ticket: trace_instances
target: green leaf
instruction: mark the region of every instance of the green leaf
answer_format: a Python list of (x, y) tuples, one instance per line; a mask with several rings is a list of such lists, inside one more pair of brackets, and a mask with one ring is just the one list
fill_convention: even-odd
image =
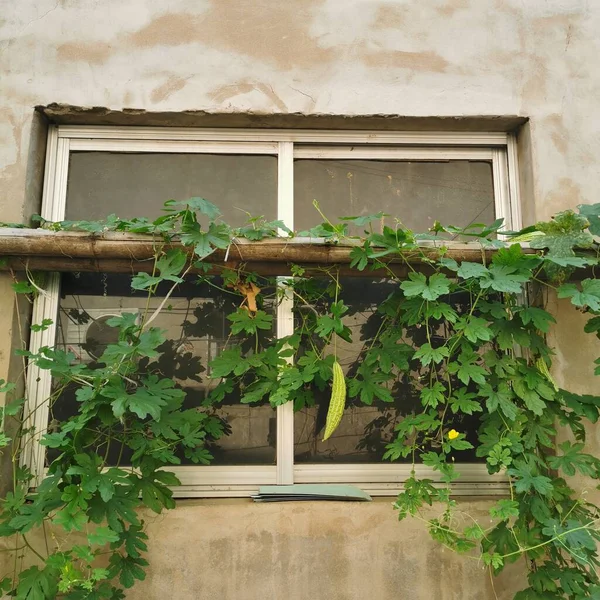
[(507, 471), (511, 476), (515, 478), (515, 491), (518, 493), (529, 493), (535, 491), (544, 496), (550, 496), (554, 488), (551, 480), (547, 477), (542, 475), (536, 474), (532, 466), (522, 461), (515, 461), (512, 467)]
[(585, 231), (588, 227), (590, 223), (585, 217), (577, 214), (573, 210), (569, 210), (557, 213), (549, 223), (539, 223), (535, 226), (546, 235), (537, 237), (530, 241), (531, 248), (548, 248), (548, 255), (559, 257), (568, 257), (574, 255), (573, 248), (588, 248), (593, 242), (593, 237), (589, 232)]
[(594, 204), (582, 204), (577, 206), (579, 213), (587, 219), (589, 223), (589, 230), (592, 234), (596, 236), (600, 236), (600, 203), (596, 203)]
[(181, 243), (185, 245), (193, 245), (195, 254), (198, 258), (203, 259), (207, 257), (217, 248), (221, 249), (225, 249), (231, 244), (230, 231), (227, 225), (211, 223), (207, 231), (203, 231), (199, 223), (193, 222), (182, 226)]
[(545, 591), (552, 592), (557, 592), (557, 586), (554, 580), (555, 578), (551, 570), (542, 566), (534, 571), (530, 572), (528, 576), (528, 580), (533, 589), (540, 593)]
[(226, 318), (232, 322), (231, 331), (233, 335), (237, 335), (243, 332), (250, 335), (254, 335), (260, 330), (270, 330), (272, 327), (273, 316), (268, 314), (264, 310), (259, 310), (253, 313), (241, 307), (234, 313), (228, 315)]
[[(0, 411), (0, 416), (3, 414), (7, 416), (14, 416), (19, 415), (23, 407), (25, 400), (23, 397), (6, 404)], [(4, 384), (5, 392), (11, 391), (14, 387), (14, 384)]]
[(441, 296), (450, 293), (450, 281), (445, 275), (437, 273), (428, 278), (421, 273), (409, 273), (409, 281), (403, 281), (400, 286), (407, 298), (418, 296), (430, 301), (434, 301)]
[(463, 352), (458, 358), (458, 362), (452, 362), (448, 364), (448, 372), (455, 374), (464, 385), (468, 385), (471, 380), (483, 386), (486, 382), (486, 377), (488, 373), (484, 368), (476, 364), (476, 362), (480, 357), (471, 352)]
[(221, 214), (221, 212), (217, 206), (204, 198), (198, 197), (192, 197), (190, 199), (178, 202), (193, 211), (197, 211), (206, 216), (211, 220), (217, 219)]
[(459, 451), (473, 449), (473, 445), (465, 439), (466, 437), (464, 433), (460, 433), (459, 436), (453, 439), (448, 439), (443, 442), (442, 446), (445, 452), (449, 452), (450, 449)]
[(426, 366), (433, 363), (438, 364), (442, 362), (444, 358), (449, 356), (449, 349), (445, 346), (441, 346), (437, 348), (434, 348), (428, 343), (421, 345), (414, 354), (414, 358), (419, 359), (422, 365)]
[(325, 339), (334, 333), (336, 334), (346, 341), (351, 342), (351, 332), (349, 328), (345, 326), (342, 320), (343, 315), (349, 310), (341, 300), (331, 304), (330, 309), (331, 315), (320, 315), (317, 319), (317, 325), (315, 329), (316, 334)]
[[(81, 479), (81, 484), (79, 488), (72, 486), (82, 492), (94, 493), (98, 491), (103, 501), (107, 502), (115, 495), (117, 487), (125, 482), (127, 474), (123, 469), (112, 467), (106, 470), (102, 470), (102, 461), (100, 457), (83, 453), (79, 453), (74, 457), (77, 464), (69, 467), (66, 472), (67, 475), (78, 475)], [(63, 495), (63, 500), (67, 499)]]
[(125, 492), (119, 489), (115, 495), (108, 501), (103, 500), (99, 495), (92, 497), (89, 502), (88, 515), (91, 521), (97, 524), (103, 523), (105, 521), (112, 530), (119, 532), (123, 531), (123, 522), (135, 525), (139, 525), (139, 520), (135, 509), (140, 504), (137, 495), (133, 496), (131, 487), (127, 487)]
[(483, 410), (480, 403), (473, 398), (476, 398), (476, 394), (467, 392), (464, 388), (459, 388), (454, 393), (450, 400), (450, 406), (453, 413), (455, 414), (460, 412), (466, 414), (471, 415), (475, 412), (480, 412)]
[(579, 594), (582, 598), (585, 591), (584, 586), (586, 583), (586, 579), (583, 574), (575, 569), (569, 569), (564, 567), (559, 570), (559, 577), (561, 586), (564, 592), (568, 594)]
[(233, 373), (240, 375), (244, 373), (250, 366), (248, 362), (244, 361), (241, 355), (241, 347), (235, 347), (221, 351), (209, 364), (211, 378), (219, 378), (226, 377)]
[(436, 495), (437, 491), (432, 485), (431, 480), (426, 479), (418, 480), (412, 476), (404, 483), (404, 491), (400, 493), (394, 505), (394, 509), (399, 510), (399, 519), (402, 520), (408, 515), (415, 515), (424, 504), (431, 506)]
[(513, 382), (513, 388), (517, 396), (523, 400), (526, 407), (536, 415), (541, 416), (546, 408), (546, 403), (542, 400), (537, 392), (530, 388), (520, 379), (515, 379)]
[(108, 527), (97, 527), (95, 531), (88, 533), (87, 537), (89, 545), (98, 545), (103, 546), (108, 543), (116, 542), (119, 538), (119, 534)]
[(585, 524), (575, 520), (568, 520), (565, 524), (555, 519), (550, 519), (545, 525), (542, 531), (545, 535), (551, 538), (558, 538), (553, 542), (559, 547), (565, 544), (575, 550), (582, 548), (593, 551), (596, 551), (596, 543), (590, 532), (590, 527), (594, 527), (594, 521)]
[(367, 266), (369, 261), (370, 255), (368, 242), (364, 242), (366, 243), (361, 247), (355, 247), (351, 249), (350, 256), (351, 260), (350, 265), (351, 268), (355, 268), (360, 271), (363, 271)]
[(487, 268), (482, 264), (463, 261), (457, 271), (458, 276), (464, 279), (479, 278), (488, 276), (489, 272)]
[(534, 518), (538, 523), (542, 524), (549, 520), (551, 512), (550, 507), (543, 498), (539, 496), (533, 495), (529, 499), (529, 509), (531, 513)]
[(348, 388), (349, 397), (359, 397), (364, 404), (371, 405), (376, 398), (385, 402), (393, 402), (394, 400), (390, 390), (386, 387), (380, 385), (387, 382), (391, 379), (391, 376), (380, 372), (374, 372), (369, 369), (360, 370), (361, 377), (354, 378), (349, 381)]
[(22, 505), (19, 509), (19, 513), (8, 522), (8, 525), (21, 533), (26, 533), (33, 528), (41, 526), (44, 520), (52, 509), (55, 509), (62, 504), (59, 497), (52, 500), (47, 501), (42, 497), (38, 497), (34, 503)]
[(129, 528), (119, 532), (118, 540), (112, 543), (111, 544), (111, 549), (116, 549), (120, 547), (124, 547), (127, 554), (135, 558), (140, 557), (142, 552), (147, 552), (148, 548), (145, 542), (148, 538), (148, 536), (142, 529), (142, 525), (131, 525)]
[(531, 588), (529, 588), (520, 591), (515, 595), (513, 600), (562, 600), (562, 598), (553, 593), (544, 591), (542, 592), (537, 591)]
[(600, 279), (586, 279), (581, 282), (581, 290), (579, 290), (575, 284), (569, 283), (561, 285), (558, 289), (558, 298), (571, 298), (572, 304), (578, 307), (588, 306), (592, 311), (600, 311)]
[(451, 323), (455, 323), (458, 319), (458, 315), (454, 309), (449, 305), (447, 303), (438, 301), (434, 303), (428, 301), (425, 308), (425, 314), (430, 318), (438, 320), (444, 319)]
[(479, 280), (479, 284), (482, 289), (492, 289), (499, 292), (519, 294), (522, 290), (522, 284), (528, 281), (529, 277), (518, 272), (515, 267), (504, 265), (492, 264), (489, 268), (488, 272), (485, 277)]
[(85, 513), (81, 511), (73, 513), (65, 509), (57, 512), (52, 521), (52, 523), (61, 527), (67, 532), (76, 531), (82, 531), (88, 522), (88, 519)]
[(241, 404), (249, 404), (259, 402), (263, 399), (265, 395), (270, 394), (273, 389), (274, 382), (268, 381), (258, 381), (247, 387), (244, 392), (240, 400)]
[(526, 428), (523, 433), (523, 441), (526, 449), (530, 449), (535, 448), (538, 444), (549, 448), (554, 448), (553, 438), (556, 434), (556, 429), (553, 427), (551, 419), (548, 423), (535, 420), (530, 420)]
[(22, 281), (18, 282), (15, 282), (10, 285), (15, 293), (24, 294), (32, 294), (36, 291), (32, 284), (28, 281)]
[(53, 320), (51, 319), (46, 319), (48, 318), (41, 320), (43, 321), (39, 324), (32, 324), (30, 327), (32, 331), (37, 332), (45, 331), (53, 324)]
[(518, 517), (520, 513), (519, 510), (519, 504), (516, 500), (506, 499), (502, 499), (497, 501), (495, 505), (490, 508), (489, 512), (491, 517), (503, 520), (507, 520), (513, 517)]
[(525, 269), (530, 270), (538, 266), (542, 262), (539, 257), (525, 254), (519, 243), (515, 243), (506, 248), (499, 248), (492, 259), (492, 262), (497, 265), (502, 265), (512, 267), (516, 269)]
[(408, 435), (412, 435), (415, 431), (424, 432), (428, 432), (439, 428), (441, 424), (436, 411), (425, 412), (406, 416), (396, 427), (395, 429), (399, 436)]
[(446, 387), (436, 380), (431, 387), (426, 387), (421, 390), (420, 394), (421, 402), (424, 407), (429, 407), (435, 408), (439, 404), (443, 403), (445, 397)]
[(576, 256), (557, 256), (549, 255), (544, 259), (561, 267), (570, 267), (581, 268), (598, 264), (598, 260), (592, 258)]
[(584, 443), (571, 444), (568, 440), (558, 446), (563, 451), (563, 455), (548, 456), (548, 463), (551, 468), (557, 470), (562, 470), (566, 476), (573, 476), (578, 472), (584, 475), (597, 478), (600, 471), (600, 460), (589, 454), (583, 453)]
[[(492, 549), (501, 555), (508, 555), (520, 549), (519, 545), (511, 528), (508, 527), (506, 521), (501, 521), (492, 530), (487, 533), (486, 537), (482, 542), (482, 549), (489, 554)], [(507, 556), (506, 561), (511, 562), (518, 560), (520, 554), (516, 553), (509, 558)]]
[(522, 327), (517, 319), (507, 320), (501, 319), (492, 323), (491, 327), (497, 342), (500, 349), (505, 351), (512, 350), (514, 345), (518, 345), (526, 348), (531, 346), (531, 332)]
[(179, 276), (185, 267), (187, 260), (187, 255), (181, 249), (171, 249), (157, 261), (156, 266), (160, 274), (162, 280), (168, 280), (176, 283), (180, 283), (184, 280)]
[(537, 307), (530, 307), (525, 308), (519, 312), (520, 317), (524, 325), (528, 325), (531, 321), (536, 328), (544, 333), (548, 333), (550, 329), (550, 325), (556, 322), (555, 318), (547, 311)]
[(498, 553), (494, 553), (492, 554), (485, 552), (481, 556), (483, 561), (486, 566), (490, 566), (496, 570), (502, 568), (504, 564), (504, 558)]
[(600, 339), (600, 315), (592, 318), (585, 324), (584, 329), (585, 333), (595, 333)]
[(173, 493), (167, 485), (175, 486), (179, 485), (179, 481), (173, 473), (166, 471), (154, 471), (133, 479), (136, 491), (141, 494), (142, 502), (157, 514), (161, 512), (163, 508), (170, 509), (175, 508), (175, 502), (172, 497)]
[(463, 533), (467, 539), (474, 540), (481, 540), (485, 535), (485, 533), (481, 526), (477, 523), (465, 528)]
[(493, 467), (500, 469), (508, 467), (512, 462), (512, 457), (509, 448), (503, 447), (502, 444), (496, 444), (492, 449), (487, 457), (486, 462)]
[(183, 398), (184, 392), (176, 388), (173, 380), (164, 378), (160, 379), (157, 375), (152, 375), (142, 378), (141, 383), (135, 390), (133, 394), (129, 394), (122, 381), (116, 382), (103, 390), (103, 396), (113, 399), (112, 404), (113, 414), (120, 419), (127, 409), (136, 414), (141, 420), (149, 416), (156, 420), (160, 420), (162, 410), (171, 399)]
[(504, 302), (490, 302), (486, 300), (480, 300), (478, 303), (478, 308), (482, 313), (489, 314), (496, 319), (504, 319), (508, 318), (507, 307)]
[(478, 340), (485, 341), (491, 341), (493, 334), (489, 322), (480, 317), (466, 316), (462, 317), (456, 322), (455, 327), (457, 331), (462, 331), (467, 339), (475, 344)]
[(587, 418), (593, 423), (597, 423), (600, 410), (600, 396), (574, 394), (563, 389), (559, 390), (558, 398), (570, 409), (577, 415)]
[(157, 276), (152, 276), (147, 273), (141, 272), (132, 278), (131, 285), (132, 289), (141, 291), (146, 290), (160, 283), (162, 279)]
[(278, 237), (280, 230), (289, 235), (293, 232), (288, 228), (282, 220), (265, 221), (263, 217), (253, 217), (248, 220), (249, 224), (240, 228), (236, 228), (233, 232), (234, 237), (244, 237), (249, 240), (256, 241), (266, 238)]
[(512, 402), (513, 395), (509, 387), (505, 382), (501, 382), (496, 390), (489, 384), (484, 384), (479, 389), (480, 394), (486, 398), (486, 407), (489, 412), (493, 412), (499, 409), (509, 420), (514, 421), (518, 413), (518, 407)]
[(143, 568), (148, 565), (147, 561), (140, 557), (125, 556), (115, 553), (110, 556), (110, 565), (109, 574), (111, 578), (118, 576), (121, 584), (126, 588), (130, 588), (134, 585), (136, 580), (145, 580), (146, 574)]
[(373, 222), (380, 222), (382, 218), (390, 215), (384, 212), (377, 212), (379, 213), (369, 215), (359, 216), (350, 216), (340, 217), (340, 220), (347, 222), (351, 224), (359, 227), (363, 227)]
[(41, 570), (35, 565), (21, 572), (19, 578), (19, 582), (16, 592), (16, 600), (48, 600), (56, 597), (57, 591), (57, 573), (48, 567)]

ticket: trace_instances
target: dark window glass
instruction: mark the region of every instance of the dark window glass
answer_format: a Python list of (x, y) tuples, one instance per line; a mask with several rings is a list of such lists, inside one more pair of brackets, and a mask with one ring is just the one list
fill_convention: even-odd
[[(230, 321), (225, 318), (240, 304), (240, 297), (220, 290), (221, 282), (215, 279), (212, 285), (188, 281), (180, 285), (170, 298), (168, 308), (162, 311), (152, 324), (165, 332), (166, 340), (160, 348), (162, 353), (157, 363), (144, 358), (141, 366), (174, 380), (179, 388), (186, 392), (184, 407), (207, 411), (221, 420), (226, 433), (219, 439), (209, 439), (207, 447), (215, 457), (213, 464), (274, 464), (276, 453), (276, 429), (275, 412), (268, 403), (250, 407), (239, 403), (240, 394), (234, 391), (217, 407), (203, 408), (202, 403), (208, 390), (219, 382), (211, 379), (208, 364), (221, 350), (236, 342), (230, 331)], [(131, 275), (83, 273), (62, 275), (56, 347), (73, 352), (76, 361), (101, 367), (99, 360), (107, 345), (117, 341), (117, 331), (106, 323), (109, 317), (127, 312), (142, 315), (146, 307), (146, 295), (131, 290)], [(63, 391), (50, 410), (50, 426), (63, 420), (77, 411), (74, 386)], [(166, 288), (150, 301), (150, 314), (161, 302)], [(265, 331), (263, 341), (268, 344), (275, 336), (275, 323), (271, 331)], [(119, 455), (119, 448), (109, 449), (109, 461), (114, 463)], [(121, 463), (126, 465), (129, 456), (126, 451), (121, 457)], [(273, 302), (263, 308), (273, 313)], [(263, 289), (263, 294), (269, 295), (269, 289)], [(181, 456), (182, 464), (186, 464), (185, 458)], [(103, 452), (106, 448), (98, 448), (98, 452)]]
[(492, 171), (491, 163), (477, 161), (419, 162), (372, 160), (331, 160), (299, 159), (294, 162), (294, 203), (295, 227), (300, 230), (308, 229), (320, 221), (320, 217), (312, 206), (313, 200), (317, 200), (325, 214), (332, 220), (342, 216), (359, 216), (384, 212), (390, 214), (380, 223), (395, 227), (397, 219), (410, 229), (419, 232), (427, 231), (436, 219), (445, 225), (465, 226), (471, 223), (492, 223), (495, 217)]
[(249, 215), (264, 216), (269, 220), (277, 219), (277, 158), (273, 156), (244, 155), (176, 154), (152, 153), (145, 154), (101, 152), (73, 152), (70, 157), (66, 209), (66, 220), (99, 220), (113, 213), (122, 218), (142, 217), (155, 218), (161, 215), (164, 202), (170, 199), (183, 200), (197, 196), (205, 198), (220, 207), (225, 222), (235, 227), (245, 223)]
[[(399, 372), (385, 386), (390, 390), (393, 402), (385, 402), (375, 399), (371, 405), (366, 405), (356, 398), (349, 399), (340, 425), (326, 442), (322, 441), (331, 392), (330, 385), (321, 390), (314, 386), (305, 403), (296, 407), (294, 426), (295, 432), (295, 462), (300, 463), (380, 463), (388, 445), (395, 437), (394, 427), (405, 416), (422, 410), (419, 394), (419, 362), (413, 360), (410, 364), (411, 373)], [(323, 348), (323, 342), (316, 336), (305, 342), (306, 347), (318, 347), (326, 356), (335, 352), (346, 376), (347, 383), (354, 377), (363, 358), (383, 324), (383, 315), (377, 308), (398, 289), (398, 282), (371, 281), (360, 278), (341, 278), (339, 298), (350, 308), (342, 320), (352, 333), (352, 343), (337, 339), (335, 343)], [(476, 439), (477, 417), (455, 416), (446, 424), (466, 433), (472, 444)], [(311, 297), (315, 297), (315, 292), (320, 286), (322, 297), (313, 306), (331, 301), (334, 289), (330, 280), (313, 281), (305, 283), (310, 287)], [(424, 330), (414, 327), (404, 331), (403, 342), (420, 345), (427, 341)], [(467, 309), (469, 299), (457, 295), (443, 299), (460, 313)], [(295, 309), (297, 329), (301, 328), (303, 320), (311, 317), (312, 309), (298, 303)], [(471, 462), (476, 460), (473, 451), (455, 452), (456, 461)], [(434, 335), (441, 342), (446, 337), (443, 325)]]

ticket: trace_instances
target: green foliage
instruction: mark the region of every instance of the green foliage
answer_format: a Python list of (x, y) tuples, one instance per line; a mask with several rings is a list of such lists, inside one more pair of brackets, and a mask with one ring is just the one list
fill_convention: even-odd
[[(181, 457), (206, 465), (212, 458), (208, 442), (223, 434), (223, 425), (211, 411), (232, 397), (245, 404), (292, 402), (296, 411), (314, 405), (318, 394), (330, 396), (336, 343), (344, 341), (360, 347), (358, 359), (344, 371), (348, 405), (395, 405), (405, 392), (416, 400), (393, 424), (373, 424), (373, 431), (393, 430), (383, 459), (410, 461), (413, 470), (395, 504), (400, 520), (412, 516), (426, 521), (432, 539), (458, 552), (475, 554), (494, 574), (524, 555), (530, 568), (527, 587), (514, 600), (541, 599), (581, 600), (599, 595), (597, 543), (600, 511), (570, 489), (566, 477), (600, 478), (600, 460), (585, 451), (586, 423), (600, 420), (600, 397), (559, 389), (550, 372), (553, 352), (545, 338), (556, 320), (542, 305), (525, 303), (524, 297), (545, 298), (535, 286), (556, 286), (557, 294), (590, 316), (584, 330), (600, 338), (600, 287), (592, 268), (598, 264), (599, 204), (561, 213), (549, 222), (509, 234), (513, 242), (528, 241), (536, 253), (497, 239), (502, 222), (455, 227), (436, 224), (428, 234), (416, 234), (400, 225), (371, 230), (384, 214), (341, 218), (339, 224), (326, 221), (300, 234), (339, 244), (347, 243), (349, 227), (369, 227), (364, 236), (351, 238), (350, 267), (362, 272), (377, 269), (391, 280), (390, 292), (366, 324), (374, 331), (359, 337), (350, 324), (357, 310), (343, 300), (343, 287), (336, 264), (322, 269), (322, 278), (309, 278), (303, 265), (293, 265), (285, 289), (295, 298), (295, 334), (276, 339), (272, 306), (261, 288), (275, 284), (253, 272), (223, 270), (221, 284), (236, 297), (227, 312), (228, 341), (207, 367), (211, 386), (199, 406), (185, 407), (186, 390), (163, 372), (165, 333), (151, 325), (156, 313), (123, 314), (107, 322), (118, 330), (118, 341), (108, 345), (95, 366), (79, 364), (71, 353), (47, 347), (19, 354), (51, 373), (58, 390), (72, 385), (80, 410), (42, 435), (42, 444), (53, 451), (46, 478), (32, 491), (32, 473), (19, 465), (19, 451), (15, 453), (14, 487), (0, 505), (0, 536), (22, 536), (49, 522), (59, 530), (85, 532), (88, 544), (51, 548), (44, 562), (0, 581), (0, 590), (23, 600), (44, 600), (60, 593), (71, 599), (121, 599), (125, 590), (145, 578), (147, 539), (139, 512), (142, 507), (158, 513), (175, 506), (172, 488), (179, 483), (168, 466), (181, 464)], [(120, 219), (113, 214), (102, 222), (42, 223), (53, 230), (83, 230), (101, 236), (106, 230), (150, 234), (156, 242), (155, 261), (130, 281), (137, 295), (169, 296), (193, 269), (208, 273), (207, 258), (243, 237), (251, 241), (293, 234), (282, 222), (251, 216), (245, 226), (234, 229), (221, 221), (219, 208), (200, 197), (181, 202), (167, 201), (164, 215), (153, 221), (146, 218)], [(460, 477), (460, 463), (469, 451), (485, 462), (489, 473), (505, 475), (510, 493), (492, 506), (487, 519), (466, 519), (450, 492)], [(450, 243), (425, 251), (418, 241), (449, 236), (471, 239), (474, 247), (494, 249), (492, 261), (458, 261), (447, 256)], [(25, 400), (10, 397), (0, 414), (2, 432), (7, 418), (19, 422)], [(40, 287), (31, 277), (12, 286), (17, 293), (40, 294)], [(408, 268), (408, 278), (398, 278), (389, 266), (391, 260)], [(479, 418), (477, 435), (460, 428), (468, 418)], [(571, 435), (555, 449), (555, 437), (560, 426)], [(0, 380), (0, 393), (14, 394), (15, 385)], [(108, 461), (109, 447), (120, 448), (118, 463)], [(31, 327), (39, 333), (53, 324), (48, 319)], [(0, 447), (10, 444), (9, 436), (0, 432)], [(99, 556), (108, 554), (108, 568), (99, 565)], [(275, 302), (281, 300), (283, 287), (280, 280)], [(416, 475), (421, 467), (429, 473), (428, 478)], [(215, 284), (203, 274), (199, 283)], [(120, 462), (125, 450), (130, 464)], [(162, 301), (157, 311), (170, 310)]]

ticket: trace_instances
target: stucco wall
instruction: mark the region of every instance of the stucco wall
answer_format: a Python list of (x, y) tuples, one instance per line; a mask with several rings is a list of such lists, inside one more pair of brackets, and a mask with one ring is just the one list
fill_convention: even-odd
[[(600, 95), (600, 36), (600, 4), (591, 0), (275, 0), (128, 0), (0, 0), (0, 219), (23, 222), (38, 207), (43, 159), (44, 122), (32, 107), (56, 102), (85, 107), (100, 106), (125, 113), (132, 123), (150, 124), (153, 113), (214, 113), (272, 115), (391, 115), (413, 117), (530, 117), (520, 137), (526, 222), (581, 203), (597, 201), (600, 143), (597, 100)], [(487, 574), (476, 565), (433, 546), (419, 522), (397, 524), (388, 501), (359, 506), (332, 504), (264, 506), (241, 500), (186, 502), (176, 511), (151, 523), (149, 579), (128, 598), (331, 598), (494, 599)], [(566, 306), (556, 305), (556, 312), (569, 317), (556, 336), (558, 379), (579, 391), (594, 391), (591, 370), (581, 371), (596, 347), (579, 333), (583, 320)], [(0, 293), (0, 378), (20, 369), (8, 356), (18, 337), (12, 298)], [(519, 579), (510, 573), (497, 583), (498, 598), (508, 598)], [(476, 127), (480, 121), (434, 121), (442, 127)], [(420, 121), (390, 119), (385, 125), (418, 127)], [(469, 510), (485, 511), (487, 500), (471, 502)], [(508, 119), (489, 122), (491, 127), (508, 126)], [(598, 435), (592, 432), (592, 446), (600, 451)], [(9, 287), (5, 276), (0, 283), (3, 292)], [(105, 111), (96, 111), (96, 123)]]

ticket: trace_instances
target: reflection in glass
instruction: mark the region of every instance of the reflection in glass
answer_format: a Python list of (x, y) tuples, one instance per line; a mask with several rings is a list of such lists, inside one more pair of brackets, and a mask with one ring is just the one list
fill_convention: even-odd
[[(268, 404), (248, 406), (239, 403), (239, 392), (235, 391), (226, 397), (223, 403), (215, 407), (201, 407), (207, 391), (218, 382), (209, 378), (208, 363), (222, 350), (235, 341), (230, 331), (230, 322), (225, 318), (240, 304), (241, 298), (237, 295), (219, 289), (221, 282), (215, 278), (212, 285), (187, 281), (179, 286), (169, 300), (168, 306), (151, 324), (165, 331), (166, 340), (160, 348), (161, 354), (158, 360), (142, 359), (141, 365), (176, 381), (178, 387), (186, 392), (184, 407), (207, 411), (218, 418), (224, 427), (225, 435), (218, 439), (209, 439), (207, 447), (214, 457), (212, 464), (275, 464), (276, 429), (275, 412)], [(137, 314), (140, 320), (146, 308), (146, 295), (131, 290), (131, 276), (120, 274), (79, 273), (62, 275), (56, 348), (73, 352), (76, 361), (96, 366), (106, 346), (118, 340), (117, 331), (106, 323), (109, 318), (126, 312)], [(49, 422), (59, 422), (76, 413), (75, 387), (65, 389), (51, 408)], [(150, 301), (149, 308), (150, 315), (158, 307), (167, 288)], [(264, 331), (261, 343), (267, 343), (274, 338), (275, 324), (272, 331)], [(109, 463), (117, 461), (118, 452), (109, 448)], [(120, 464), (127, 464), (128, 456), (124, 453)], [(274, 312), (270, 303), (263, 310)], [(271, 290), (263, 289), (263, 293), (268, 296)], [(183, 465), (187, 460), (181, 455)]]
[(394, 227), (398, 218), (406, 228), (425, 233), (438, 220), (443, 224), (463, 227), (471, 223), (482, 223), (489, 224), (494, 221), (494, 200), (491, 163), (466, 161), (432, 162), (387, 161), (379, 160), (331, 160), (301, 159), (294, 162), (294, 221), (296, 229), (303, 230), (312, 228), (321, 219), (311, 204), (316, 199), (327, 216), (333, 220), (343, 216), (362, 216), (382, 212), (390, 214), (374, 227), (386, 225)]
[[(356, 398), (348, 399), (341, 423), (327, 442), (322, 441), (331, 392), (329, 384), (322, 389), (314, 386), (304, 402), (297, 403), (294, 423), (295, 437), (295, 463), (380, 463), (388, 445), (395, 437), (394, 428), (404, 416), (422, 410), (419, 393), (414, 384), (419, 378), (418, 360), (410, 363), (410, 373), (398, 373), (392, 382), (384, 384), (391, 392), (392, 402), (384, 402), (376, 398), (371, 405), (366, 405)], [(371, 281), (358, 278), (340, 278), (341, 289), (338, 297), (350, 308), (343, 318), (344, 324), (351, 330), (352, 342), (336, 339), (336, 350), (331, 344), (323, 349), (326, 356), (335, 352), (346, 376), (347, 383), (356, 373), (366, 352), (382, 327), (383, 315), (377, 310), (381, 303), (398, 289), (398, 283), (391, 281)], [(311, 289), (305, 292), (312, 298), (320, 296), (313, 305), (319, 313), (335, 293), (331, 280), (310, 280), (303, 284)], [(467, 433), (467, 438), (474, 444), (478, 418), (461, 415), (453, 417), (447, 424)], [(404, 343), (421, 345), (427, 341), (423, 330), (415, 327), (405, 331)], [(302, 321), (313, 316), (312, 308), (298, 304), (295, 309), (296, 328), (302, 328)], [(459, 314), (468, 309), (468, 298), (455, 295), (444, 300), (452, 305)], [(473, 451), (456, 452), (456, 461), (467, 462), (476, 461)], [(433, 339), (447, 337), (442, 326)], [(309, 343), (323, 346), (316, 335)]]
[(70, 157), (66, 209), (66, 220), (93, 220), (102, 219), (113, 213), (122, 218), (145, 217), (153, 219), (161, 216), (164, 202), (170, 199), (183, 200), (198, 196), (206, 199), (217, 205), (223, 214), (224, 221), (233, 226), (242, 226), (249, 216), (264, 216), (268, 220), (277, 219), (277, 159), (273, 156), (256, 155), (194, 154), (174, 154), (156, 153), (148, 154), (97, 152), (73, 152)]

